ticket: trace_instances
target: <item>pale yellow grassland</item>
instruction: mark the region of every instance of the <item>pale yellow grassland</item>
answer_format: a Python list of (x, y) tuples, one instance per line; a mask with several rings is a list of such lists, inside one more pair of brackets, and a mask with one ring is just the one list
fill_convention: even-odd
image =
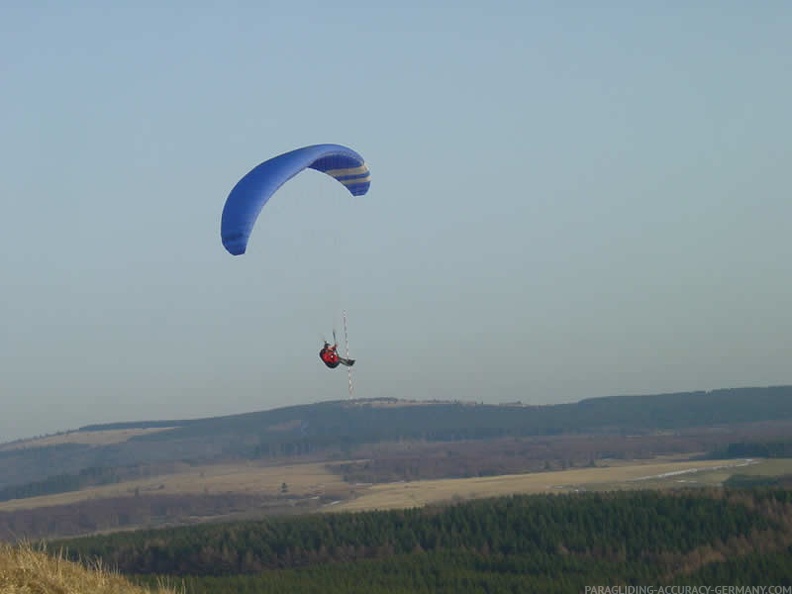
[(142, 495), (151, 493), (166, 494), (210, 494), (237, 493), (275, 495), (280, 493), (282, 484), (286, 482), (289, 495), (344, 497), (349, 493), (351, 487), (342, 480), (340, 476), (329, 471), (323, 463), (312, 463), (277, 466), (268, 466), (252, 463), (243, 463), (189, 467), (177, 473), (88, 488), (80, 491), (0, 502), (0, 511), (8, 511), (74, 503), (88, 499), (129, 496), (136, 492)]
[(651, 460), (609, 462), (607, 466), (546, 472), (463, 479), (445, 479), (366, 485), (349, 485), (323, 463), (311, 463), (274, 466), (255, 463), (244, 463), (188, 467), (176, 473), (86, 489), (80, 491), (4, 502), (0, 502), (0, 512), (74, 503), (89, 499), (150, 494), (209, 494), (238, 493), (276, 495), (280, 493), (282, 484), (286, 483), (289, 495), (300, 497), (322, 496), (338, 500), (324, 509), (354, 511), (412, 507), (440, 502), (523, 493), (558, 493), (580, 490), (658, 488), (674, 486), (717, 485), (735, 473), (773, 476), (792, 472), (792, 460), (759, 460), (748, 463), (743, 460), (715, 460), (697, 461), (658, 458)]
[[(460, 500), (516, 494), (566, 492), (607, 485), (611, 488), (617, 488), (621, 485), (627, 488), (656, 487), (656, 481), (663, 481), (669, 486), (679, 478), (693, 476), (702, 471), (719, 468), (732, 468), (736, 471), (743, 460), (710, 460), (706, 461), (691, 461), (621, 464), (615, 466), (489, 477), (420, 481), (373, 485), (364, 489), (357, 489), (355, 499), (339, 503), (328, 508), (337, 511), (407, 508), (453, 500)], [(680, 472), (685, 473), (666, 476), (660, 476)]]

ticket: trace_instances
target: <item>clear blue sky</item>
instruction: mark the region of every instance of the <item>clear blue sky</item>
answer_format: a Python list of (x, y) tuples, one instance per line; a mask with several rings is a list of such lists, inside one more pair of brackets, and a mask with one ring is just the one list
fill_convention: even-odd
[[(541, 403), (576, 401), (585, 397), (792, 383), (792, 194), (789, 181), (792, 152), (792, 3), (784, 1), (604, 2), (456, 1), (417, 2), (305, 1), (4, 2), (0, 8), (1, 381), (0, 442), (101, 422), (220, 415), (347, 397), (346, 373), (324, 369), (317, 356), (321, 337), (341, 328), (341, 311), (348, 310), (356, 396)], [(347, 144), (365, 156), (374, 178), (368, 196), (353, 199), (333, 180), (311, 171), (293, 180), (265, 207), (245, 256), (231, 257), (220, 244), (219, 221), (224, 201), (235, 182), (257, 163), (289, 149), (323, 142)]]

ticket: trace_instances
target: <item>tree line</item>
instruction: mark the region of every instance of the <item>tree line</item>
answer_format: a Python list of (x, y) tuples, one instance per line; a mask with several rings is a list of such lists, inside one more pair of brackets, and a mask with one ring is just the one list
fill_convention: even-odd
[(321, 514), (247, 522), (95, 536), (58, 542), (72, 559), (99, 559), (144, 582), (168, 576), (184, 579), (189, 592), (368, 592), (559, 592), (597, 583), (692, 583), (728, 572), (756, 577), (758, 566), (768, 570), (762, 579), (792, 579), (792, 562), (780, 562), (792, 544), (792, 491), (777, 489), (745, 491), (626, 492), (520, 496), (475, 501), (444, 507), (359, 513)]

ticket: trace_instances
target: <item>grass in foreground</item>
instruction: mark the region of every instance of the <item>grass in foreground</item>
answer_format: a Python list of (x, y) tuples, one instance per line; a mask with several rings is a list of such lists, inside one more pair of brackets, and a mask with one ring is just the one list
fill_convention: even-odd
[(36, 550), (28, 544), (14, 545), (0, 543), (0, 594), (179, 594), (184, 590), (163, 584), (153, 590), (134, 585), (118, 573), (100, 565), (87, 569), (76, 563), (67, 560), (59, 553), (54, 555), (44, 550)]

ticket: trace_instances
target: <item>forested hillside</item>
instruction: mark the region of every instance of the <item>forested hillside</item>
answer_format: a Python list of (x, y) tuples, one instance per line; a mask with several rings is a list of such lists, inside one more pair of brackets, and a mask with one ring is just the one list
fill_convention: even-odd
[(551, 496), (522, 496), (477, 501), (448, 507), (354, 514), (318, 515), (253, 522), (117, 534), (58, 542), (75, 558), (99, 558), (146, 582), (163, 575), (185, 577), (190, 592), (292, 592), (358, 593), (403, 592), (463, 594), (467, 592), (574, 592), (593, 584), (709, 583), (718, 576), (730, 575), (729, 583), (770, 584), (792, 583), (792, 492), (783, 490), (758, 491), (684, 491), (673, 493), (642, 492)]

